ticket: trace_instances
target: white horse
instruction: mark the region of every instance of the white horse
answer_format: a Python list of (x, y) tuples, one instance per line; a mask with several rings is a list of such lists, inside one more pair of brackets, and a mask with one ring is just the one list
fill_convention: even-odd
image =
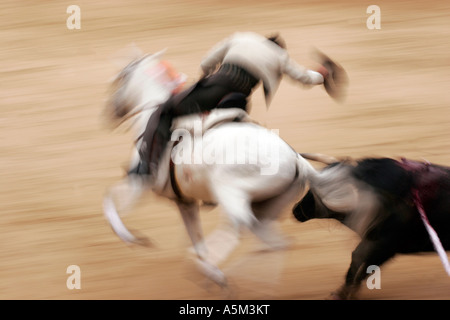
[[(188, 133), (178, 145), (169, 144), (159, 167), (156, 182), (151, 185), (131, 174), (109, 189), (104, 199), (104, 213), (114, 231), (123, 241), (131, 243), (147, 243), (144, 239), (138, 238), (126, 228), (121, 219), (119, 213), (132, 206), (145, 190), (150, 189), (157, 194), (171, 199), (177, 204), (197, 257), (196, 261), (202, 272), (219, 285), (226, 285), (226, 278), (218, 267), (237, 245), (240, 232), (245, 229), (252, 231), (257, 237), (272, 248), (282, 248), (285, 244), (283, 237), (274, 227), (283, 210), (303, 197), (306, 192), (308, 182), (316, 176), (317, 172), (308, 161), (301, 156), (275, 133), (251, 121), (242, 109), (217, 109), (208, 116), (195, 115), (183, 117), (173, 128), (173, 133)], [(141, 136), (151, 115), (159, 105), (168, 99), (174, 86), (160, 59), (162, 52), (145, 56), (132, 62), (121, 71), (112, 83), (112, 91), (105, 109), (115, 120), (134, 119), (137, 144), (130, 162), (132, 168), (139, 160), (138, 150)], [(229, 219), (234, 233), (233, 237), (218, 243), (213, 247), (205, 245), (199, 217), (200, 202), (217, 203)], [(245, 121), (222, 121), (237, 116)], [(193, 137), (188, 135), (194, 133)]]

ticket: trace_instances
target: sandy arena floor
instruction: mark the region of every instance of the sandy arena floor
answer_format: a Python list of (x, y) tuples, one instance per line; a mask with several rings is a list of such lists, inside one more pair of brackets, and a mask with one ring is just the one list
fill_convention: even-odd
[[(315, 66), (309, 51), (315, 46), (341, 63), (348, 71), (351, 84), (347, 101), (340, 105), (329, 98), (321, 86), (307, 90), (285, 79), (268, 111), (264, 106), (262, 90), (258, 89), (253, 96), (251, 115), (267, 127), (279, 130), (280, 135), (299, 152), (317, 152), (338, 156), (400, 156), (450, 165), (450, 84), (449, 1), (375, 1), (381, 9), (381, 30), (368, 30), (366, 6), (359, 1), (322, 1), (320, 6), (312, 1), (162, 1), (80, 1), (73, 2), (81, 8), (81, 30), (69, 30), (66, 25), (68, 1), (2, 1), (0, 27), (1, 49), (0, 142), (0, 240), (0, 299), (294, 299), (303, 300), (322, 299), (342, 283), (357, 239), (354, 233), (332, 221), (314, 221), (298, 224), (287, 211), (281, 225), (292, 241), (292, 246), (282, 253), (254, 253), (254, 237), (249, 235), (224, 268), (231, 285), (228, 293), (200, 285), (187, 257), (188, 239), (175, 206), (166, 200), (152, 195), (124, 220), (130, 228), (139, 230), (155, 242), (155, 248), (127, 247), (111, 230), (103, 217), (101, 203), (106, 188), (122, 176), (132, 145), (130, 133), (119, 130), (112, 132), (105, 127), (101, 117), (108, 81), (118, 69), (116, 56), (133, 42), (147, 53), (167, 48), (166, 58), (192, 82), (200, 75), (199, 62), (212, 45), (235, 31), (255, 31), (264, 34), (279, 32), (284, 36), (292, 57), (304, 66)], [(450, 282), (436, 254), (414, 256), (398, 256), (382, 268), (382, 286), (380, 290), (362, 289), (360, 299), (450, 299)], [(81, 289), (69, 290), (66, 286), (68, 265), (78, 265), (81, 269)], [(218, 209), (205, 210), (201, 214), (206, 232), (212, 231), (218, 222)]]

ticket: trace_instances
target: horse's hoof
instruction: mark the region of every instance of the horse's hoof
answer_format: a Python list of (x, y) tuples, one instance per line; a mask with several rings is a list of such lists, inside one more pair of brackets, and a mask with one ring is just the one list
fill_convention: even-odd
[(209, 207), (213, 208), (217, 207), (218, 204), (214, 202), (204, 201), (202, 201), (202, 207)]
[(347, 300), (339, 294), (335, 292), (331, 292), (325, 299), (326, 300)]
[(227, 287), (227, 280), (225, 275), (220, 269), (213, 265), (209, 263), (204, 261), (205, 260), (196, 259), (196, 265), (200, 272), (209, 279), (215, 283), (219, 286), (223, 288)]

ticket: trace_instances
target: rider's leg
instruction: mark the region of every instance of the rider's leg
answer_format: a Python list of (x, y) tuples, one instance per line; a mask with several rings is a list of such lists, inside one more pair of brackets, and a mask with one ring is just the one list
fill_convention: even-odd
[(160, 106), (151, 116), (148, 122), (145, 130), (142, 137), (142, 141), (138, 151), (139, 152), (140, 160), (138, 164), (128, 172), (128, 175), (135, 174), (142, 175), (146, 175), (150, 174), (149, 165), (149, 161), (154, 138), (156, 130), (157, 130), (161, 115), (163, 106)]
[(169, 111), (173, 116), (174, 118), (182, 116), (211, 110), (217, 107), (222, 98), (232, 92), (228, 87), (223, 85), (218, 84), (211, 86), (199, 86), (193, 91), (184, 99), (180, 103), (172, 105)]
[(160, 116), (156, 129), (151, 133), (146, 133), (146, 135), (153, 135), (152, 144), (150, 148), (149, 161), (150, 174), (155, 174), (160, 160), (160, 159), (164, 152), (165, 148), (171, 137), (171, 132), (170, 130), (173, 118), (182, 116), (210, 110), (214, 108), (217, 104), (229, 91), (227, 88), (218, 86), (206, 88), (199, 87), (188, 95), (187, 97), (178, 104), (172, 104), (165, 107)]
[(128, 174), (151, 175), (156, 173), (158, 163), (166, 145), (170, 138), (171, 133), (170, 130), (173, 118), (205, 111), (213, 109), (224, 96), (231, 92), (226, 86), (217, 85), (204, 87), (200, 84), (195, 87), (189, 94), (179, 101), (178, 96), (173, 97), (159, 107), (151, 116), (144, 132), (143, 139), (139, 152), (141, 158), (139, 164), (134, 168), (128, 172)]
[(170, 128), (172, 123), (172, 114), (165, 112), (160, 115), (159, 122), (155, 131), (154, 134), (150, 151), (149, 158), (148, 157), (150, 174), (156, 174), (159, 162), (164, 152), (165, 146), (169, 142), (171, 134)]
[(258, 80), (239, 67), (231, 65), (222, 65), (221, 69), (215, 74), (205, 79), (203, 79), (189, 89), (173, 97), (160, 107), (160, 114), (152, 116), (144, 134), (142, 146), (140, 151), (141, 157), (141, 164), (142, 170), (137, 170), (143, 173), (147, 173), (145, 169), (149, 167), (145, 162), (150, 160), (150, 166), (149, 170), (150, 174), (156, 173), (157, 164), (166, 145), (170, 138), (170, 129), (173, 118), (195, 113), (207, 111), (214, 109), (227, 94), (234, 92), (239, 92), (248, 97)]

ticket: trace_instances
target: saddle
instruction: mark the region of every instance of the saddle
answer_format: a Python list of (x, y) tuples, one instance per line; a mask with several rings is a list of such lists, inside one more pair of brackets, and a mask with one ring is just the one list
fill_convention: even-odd
[[(208, 130), (225, 123), (236, 122), (247, 122), (256, 123), (247, 113), (246, 111), (240, 108), (223, 108), (219, 109), (214, 109), (209, 112), (198, 114), (187, 115), (174, 119), (171, 130), (173, 132), (178, 129), (184, 130), (190, 134), (186, 135), (193, 140), (195, 135), (201, 134), (202, 135)], [(178, 187), (174, 171), (175, 166), (171, 156), (174, 148), (179, 141), (170, 140), (159, 162), (159, 169), (153, 187), (153, 191), (158, 194), (163, 195), (172, 199), (184, 199)], [(184, 134), (183, 139), (187, 136)]]
[(174, 119), (171, 129), (172, 132), (178, 129), (183, 129), (193, 134), (194, 130), (198, 130), (200, 125), (201, 134), (212, 128), (224, 123), (233, 122), (254, 122), (249, 116), (245, 110), (238, 108), (228, 108), (222, 109), (213, 109), (212, 111), (184, 116)]

